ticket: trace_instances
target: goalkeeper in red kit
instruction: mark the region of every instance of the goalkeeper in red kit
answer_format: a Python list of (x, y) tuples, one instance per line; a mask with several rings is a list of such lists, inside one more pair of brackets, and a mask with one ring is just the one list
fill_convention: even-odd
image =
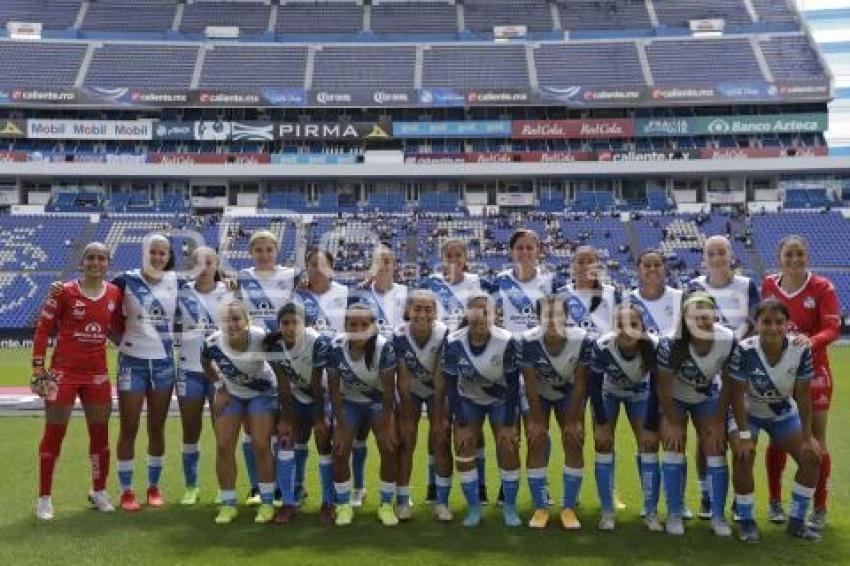
[[(108, 423), (111, 407), (111, 386), (107, 369), (106, 340), (121, 333), (122, 293), (118, 287), (104, 280), (109, 263), (109, 251), (103, 243), (93, 242), (85, 247), (81, 264), (82, 278), (64, 284), (59, 292), (47, 300), (41, 312), (35, 331), (32, 359), (33, 374), (31, 389), (45, 400), (46, 425), (40, 444), (39, 497), (36, 514), (39, 519), (48, 520), (54, 518), (51, 495), (53, 474), (75, 401), (78, 396), (84, 409), (90, 438), (89, 449), (92, 471), (92, 489), (88, 499), (100, 511), (114, 511), (105, 490), (110, 456), (108, 434)], [(54, 334), (56, 340), (49, 371), (45, 367), (45, 357), (49, 337)]]

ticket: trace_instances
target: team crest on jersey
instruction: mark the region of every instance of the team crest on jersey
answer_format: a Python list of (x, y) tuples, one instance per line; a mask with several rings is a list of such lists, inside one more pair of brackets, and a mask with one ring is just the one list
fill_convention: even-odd
[(815, 308), (816, 304), (815, 298), (811, 297), (806, 297), (803, 302), (803, 304), (804, 308), (811, 309)]
[(102, 332), (102, 328), (99, 324), (95, 323), (89, 323), (84, 328), (87, 333), (94, 334), (101, 334)]
[(107, 308), (110, 312), (114, 312), (116, 306), (114, 302), (110, 301), (107, 306)]

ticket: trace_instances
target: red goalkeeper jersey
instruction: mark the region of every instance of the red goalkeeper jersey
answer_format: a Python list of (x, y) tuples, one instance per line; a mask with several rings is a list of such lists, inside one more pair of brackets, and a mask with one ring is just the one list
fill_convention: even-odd
[(64, 283), (62, 290), (52, 299), (48, 299), (43, 307), (35, 330), (33, 350), (33, 358), (44, 358), (50, 336), (58, 332), (56, 343), (50, 365), (51, 369), (63, 374), (72, 374), (77, 379), (88, 377), (97, 382), (108, 374), (106, 355), (106, 342), (110, 334), (119, 334), (123, 325), (121, 304), (123, 295), (120, 288), (106, 281), (103, 293), (97, 298), (88, 298), (83, 294), (77, 281)]

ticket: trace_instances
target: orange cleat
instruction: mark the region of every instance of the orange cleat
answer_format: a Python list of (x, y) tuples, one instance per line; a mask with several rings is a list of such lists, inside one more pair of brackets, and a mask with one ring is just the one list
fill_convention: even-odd
[(129, 512), (136, 512), (140, 510), (141, 506), (137, 500), (133, 491), (131, 490), (127, 490), (122, 493), (120, 499), (120, 506), (122, 510)]
[(147, 505), (151, 507), (162, 507), (164, 504), (164, 498), (160, 489), (156, 486), (150, 486), (147, 491)]

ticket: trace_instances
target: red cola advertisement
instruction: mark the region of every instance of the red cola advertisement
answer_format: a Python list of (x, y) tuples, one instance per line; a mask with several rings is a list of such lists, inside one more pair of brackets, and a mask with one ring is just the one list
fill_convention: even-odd
[(585, 120), (550, 120), (528, 121), (512, 121), (512, 138), (517, 139), (596, 139), (627, 138), (633, 136), (635, 131), (635, 123), (633, 119), (589, 119)]

